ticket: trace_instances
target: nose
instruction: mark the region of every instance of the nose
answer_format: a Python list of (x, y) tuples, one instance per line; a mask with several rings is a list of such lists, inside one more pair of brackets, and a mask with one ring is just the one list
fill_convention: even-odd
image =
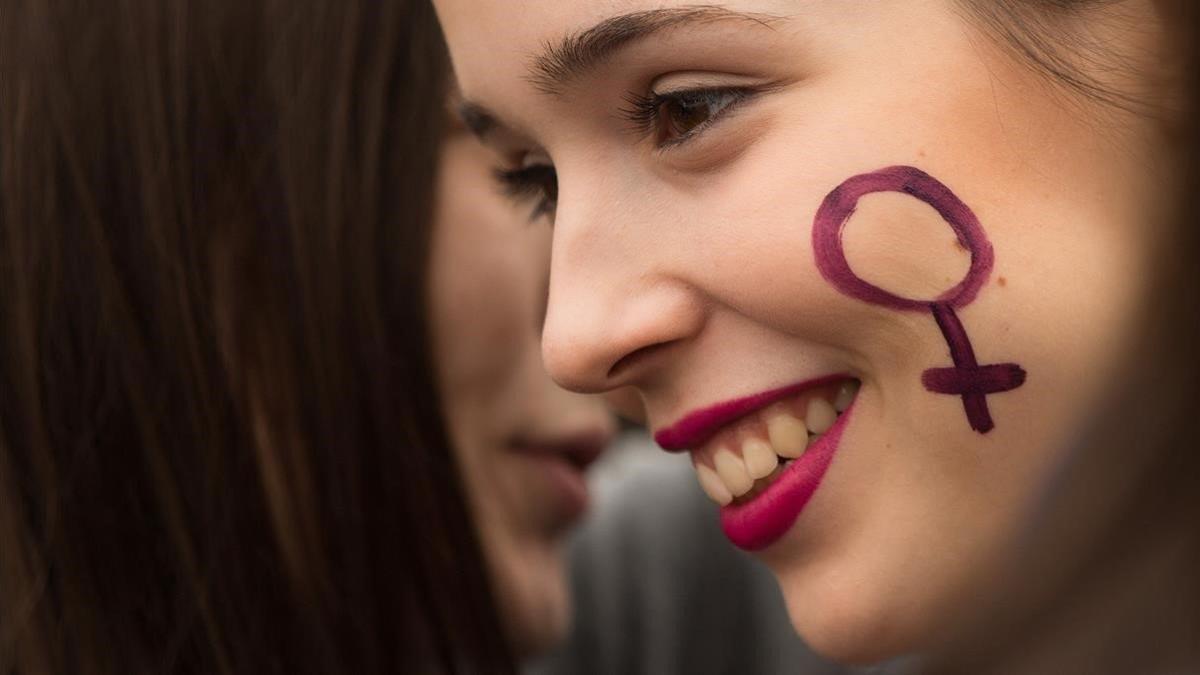
[(687, 344), (702, 332), (707, 312), (702, 296), (681, 275), (670, 272), (671, 257), (654, 245), (647, 234), (627, 236), (631, 230), (654, 232), (650, 225), (625, 223), (620, 235), (608, 236), (614, 231), (601, 222), (582, 223), (565, 221), (560, 205), (560, 217), (555, 227), (548, 307), (542, 338), (542, 355), (548, 372), (560, 386), (577, 392), (601, 393), (625, 386), (638, 386), (686, 353)]

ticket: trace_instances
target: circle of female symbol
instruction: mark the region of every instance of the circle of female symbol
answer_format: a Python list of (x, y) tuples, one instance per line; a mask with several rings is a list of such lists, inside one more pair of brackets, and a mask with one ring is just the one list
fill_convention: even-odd
[[(987, 281), (994, 262), (994, 252), (975, 214), (946, 186), (921, 170), (906, 166), (897, 166), (849, 178), (825, 198), (814, 219), (813, 246), (817, 267), (824, 278), (843, 293), (860, 300), (902, 311), (930, 311), (949, 347), (954, 367), (927, 369), (921, 377), (926, 390), (937, 393), (961, 396), (968, 421), (973, 430), (985, 434), (995, 427), (985, 397), (1019, 388), (1025, 382), (1026, 372), (1015, 363), (979, 366), (973, 347), (955, 310), (972, 302)], [(933, 207), (955, 232), (959, 242), (971, 255), (970, 267), (963, 279), (936, 299), (920, 300), (905, 298), (886, 291), (862, 279), (853, 272), (846, 258), (842, 240), (843, 231), (863, 196), (881, 192), (899, 192), (913, 197)]]

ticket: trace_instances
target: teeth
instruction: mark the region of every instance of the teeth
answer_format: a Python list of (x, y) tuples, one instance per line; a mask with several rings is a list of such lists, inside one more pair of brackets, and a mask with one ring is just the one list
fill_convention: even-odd
[(843, 412), (850, 407), (859, 389), (859, 382), (855, 381), (847, 381), (841, 385), (838, 391), (833, 404), (835, 409), (838, 413)]
[(746, 439), (742, 446), (742, 455), (749, 476), (753, 479), (765, 478), (771, 474), (778, 465), (779, 459), (774, 449), (766, 442), (757, 438)]
[(697, 464), (696, 469), (700, 485), (705, 493), (715, 502), (722, 507), (732, 502), (733, 496), (728, 489), (722, 480), (714, 470), (705, 465)]
[(718, 505), (725, 506), (751, 492), (757, 483), (763, 490), (782, 470), (781, 458), (787, 460), (801, 458), (814, 436), (826, 433), (834, 424), (838, 416), (852, 405), (861, 386), (858, 381), (847, 381), (840, 385), (832, 402), (818, 396), (810, 399), (807, 405), (805, 419), (800, 419), (782, 405), (774, 406), (765, 416), (767, 439), (754, 435), (745, 438), (740, 448), (740, 456), (727, 447), (721, 447), (711, 458), (713, 466), (697, 463), (695, 467), (702, 490)]
[(728, 450), (723, 448), (716, 453), (713, 459), (717, 473), (728, 489), (735, 497), (743, 495), (749, 491), (753, 485), (753, 480), (750, 476), (743, 460)]
[(815, 396), (809, 403), (807, 408), (806, 421), (809, 431), (815, 434), (821, 434), (826, 432), (834, 423), (837, 416), (837, 412), (831, 404), (823, 399)]
[(775, 452), (781, 457), (793, 459), (800, 457), (808, 446), (808, 430), (803, 421), (787, 413), (780, 413), (770, 418), (767, 422), (768, 437)]

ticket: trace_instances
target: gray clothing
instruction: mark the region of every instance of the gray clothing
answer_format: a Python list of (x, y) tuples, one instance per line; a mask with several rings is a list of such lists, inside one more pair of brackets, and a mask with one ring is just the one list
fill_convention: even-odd
[(526, 670), (531, 675), (826, 675), (848, 673), (883, 673), (882, 669), (851, 669), (831, 664), (817, 656), (795, 635), (773, 576), (758, 562), (733, 548), (720, 530), (716, 509), (699, 488), (688, 458), (646, 449), (650, 441), (642, 436), (626, 440), (616, 459), (609, 459), (593, 481), (595, 508), (572, 544), (572, 574), (575, 608), (574, 627), (566, 645)]

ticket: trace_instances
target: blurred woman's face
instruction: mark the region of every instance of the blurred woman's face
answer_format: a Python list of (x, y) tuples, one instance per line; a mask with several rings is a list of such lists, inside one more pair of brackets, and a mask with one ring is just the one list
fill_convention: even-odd
[[(436, 0), (465, 98), (464, 119), (507, 158), (506, 183), (528, 191), (553, 225), (553, 270), (542, 350), (552, 376), (569, 388), (590, 393), (633, 387), (662, 446), (690, 452), (703, 488), (722, 506), (722, 525), (734, 544), (756, 551), (778, 576), (795, 626), (819, 652), (845, 660), (870, 660), (922, 647), (942, 630), (1003, 553), (1020, 516), (1086, 416), (1132, 323), (1153, 238), (1149, 227), (1163, 177), (1156, 123), (1064, 92), (981, 31), (961, 3), (948, 0), (733, 0), (716, 5), (644, 0)], [(1158, 26), (1149, 2), (1130, 2), (1065, 23), (1137, 65), (1156, 58)]]
[(564, 636), (570, 614), (563, 555), (563, 537), (588, 506), (583, 471), (601, 452), (613, 434), (612, 422), (598, 399), (570, 393), (556, 386), (543, 369), (539, 346), (549, 269), (550, 235), (544, 227), (532, 227), (491, 180), (494, 156), (461, 128), (449, 136), (442, 149), (431, 268), (431, 312), (441, 395), (452, 441), (458, 455), (509, 638), (520, 654), (532, 654)]

